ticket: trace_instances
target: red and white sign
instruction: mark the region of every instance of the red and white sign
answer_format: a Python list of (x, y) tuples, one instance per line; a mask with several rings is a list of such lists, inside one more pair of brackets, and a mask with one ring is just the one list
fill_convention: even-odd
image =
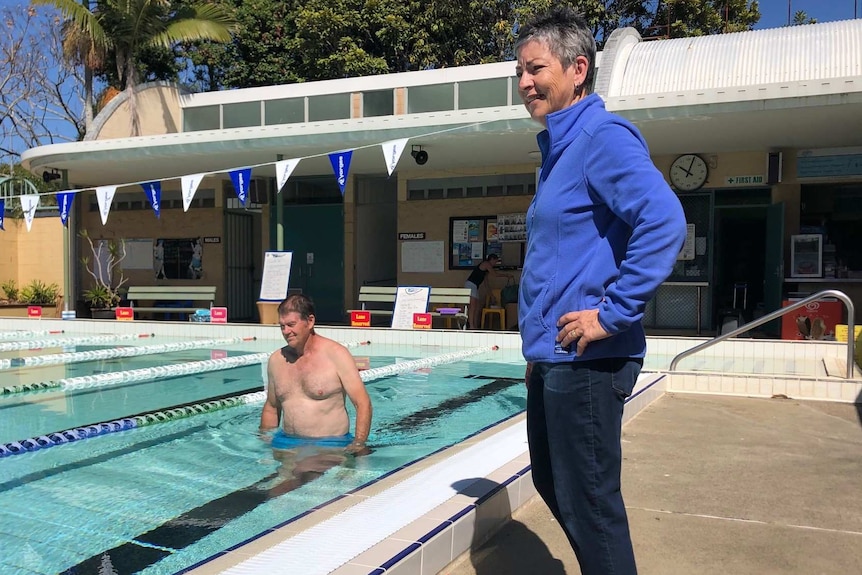
[(210, 309), (211, 315), (211, 323), (227, 323), (227, 307), (213, 307)]
[(366, 370), (370, 368), (370, 357), (366, 356), (356, 356), (354, 358), (357, 369), (360, 371)]
[(370, 327), (371, 323), (371, 316), (370, 312), (366, 311), (351, 311), (351, 327)]
[(117, 321), (130, 321), (134, 320), (134, 309), (131, 307), (117, 307), (115, 310), (115, 317)]
[(27, 310), (27, 314), (29, 318), (36, 319), (42, 319), (42, 306), (28, 306)]
[(228, 357), (228, 351), (226, 350), (212, 349), (211, 352), (211, 359), (220, 359)]
[[(781, 338), (787, 340), (830, 340), (835, 339), (836, 324), (842, 324), (843, 310), (843, 304), (839, 301), (829, 301), (825, 300), (810, 303), (803, 307), (782, 316)], [(791, 300), (784, 300), (783, 307), (796, 303)]]
[(431, 329), (432, 325), (432, 317), (430, 313), (413, 313), (413, 329)]

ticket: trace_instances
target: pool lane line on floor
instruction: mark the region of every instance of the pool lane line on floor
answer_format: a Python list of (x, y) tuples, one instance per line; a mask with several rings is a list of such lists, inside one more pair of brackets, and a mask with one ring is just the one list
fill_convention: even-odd
[[(0, 359), (0, 370), (24, 367), (76, 363), (88, 361), (155, 354), (225, 345), (230, 345), (257, 340), (255, 336), (239, 338), (241, 337), (186, 341), (146, 346), (130, 346), (105, 349), (80, 351), (13, 358)], [(6, 393), (0, 389), (0, 394)]]
[(65, 330), (22, 330), (18, 331), (0, 332), (0, 340), (18, 340), (18, 338), (24, 338), (61, 334), (65, 332)]
[[(267, 396), (265, 391), (234, 395), (218, 400), (211, 400), (163, 409), (132, 417), (128, 417), (50, 433), (21, 440), (0, 444), (0, 458), (17, 455), (71, 442), (157, 423), (165, 422), (235, 406), (263, 402)], [(378, 379), (423, 368), (454, 362), (479, 354), (497, 350), (498, 346), (483, 346), (481, 347), (427, 357), (370, 369), (360, 372), (360, 377), (364, 383)], [(364, 341), (353, 345), (365, 345)]]
[[(165, 377), (173, 377), (217, 371), (261, 363), (267, 360), (272, 352), (261, 352), (244, 355), (161, 366), (157, 366), (139, 369), (89, 375), (10, 386), (0, 388), (0, 395), (9, 395), (17, 393), (60, 390), (65, 391), (113, 385), (119, 383), (144, 382), (155, 380)], [(369, 341), (347, 343), (344, 347), (353, 347), (371, 344)]]
[(136, 339), (155, 337), (155, 334), (118, 334), (116, 335), (86, 336), (79, 336), (60, 339), (49, 339), (22, 341), (0, 342), (0, 352), (40, 349), (45, 348), (58, 348), (66, 346), (96, 343), (112, 343), (118, 341), (126, 341)]
[[(269, 492), (271, 481), (279, 476), (279, 472), (274, 472), (245, 487), (240, 488), (188, 510), (133, 538), (110, 549), (99, 552), (68, 569), (69, 573), (88, 573), (98, 571), (106, 556), (115, 569), (123, 565), (123, 572), (139, 572), (173, 553), (181, 550), (209, 535), (231, 521), (253, 510), (273, 497)], [(400, 420), (418, 423), (421, 418), (439, 418), (450, 415), (462, 407), (514, 385), (519, 384), (522, 380), (489, 377), (491, 381), (458, 397), (443, 402), (434, 408), (421, 410)], [(347, 493), (353, 493), (391, 474), (395, 469), (352, 489)], [(459, 440), (461, 442), (518, 414), (514, 414), (494, 423)], [(318, 477), (312, 474), (297, 478), (296, 489)], [(453, 445), (449, 444), (399, 467), (401, 469)], [(306, 515), (307, 511), (290, 518), (274, 528), (280, 528)], [(344, 496), (340, 495), (328, 501), (317, 505), (313, 509), (319, 509)]]

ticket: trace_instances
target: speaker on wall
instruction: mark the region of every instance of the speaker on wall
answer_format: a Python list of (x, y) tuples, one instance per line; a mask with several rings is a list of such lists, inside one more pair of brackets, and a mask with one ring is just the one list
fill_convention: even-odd
[(771, 185), (782, 182), (783, 158), (782, 152), (768, 152), (767, 169), (767, 184)]

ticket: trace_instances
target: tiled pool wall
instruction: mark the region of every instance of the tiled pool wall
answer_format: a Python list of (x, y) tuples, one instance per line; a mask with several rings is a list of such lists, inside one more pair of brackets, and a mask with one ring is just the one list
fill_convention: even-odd
[[(826, 341), (793, 341), (740, 338), (726, 340), (680, 362), (677, 370), (666, 381), (666, 391), (770, 397), (785, 394), (789, 398), (849, 402), (856, 402), (862, 393), (862, 378), (858, 377), (848, 381), (842, 377), (830, 377), (823, 365), (825, 360), (840, 364), (846, 360), (846, 344)], [(253, 324), (218, 324), (154, 321), (75, 320), (11, 318), (0, 318), (0, 329), (37, 330), (65, 330), (66, 334), (151, 333), (167, 337), (256, 337), (261, 340), (273, 340), (273, 347), (283, 345), (278, 326)], [(378, 344), (459, 347), (497, 346), (499, 355), (495, 360), (505, 363), (521, 362), (519, 334), (512, 332), (494, 332), (451, 330), (395, 330), (388, 328), (359, 328), (318, 326), (319, 333), (345, 343), (368, 341)], [(666, 371), (673, 356), (709, 339), (661, 336), (648, 338), (648, 355), (661, 357), (668, 364), (658, 371)]]

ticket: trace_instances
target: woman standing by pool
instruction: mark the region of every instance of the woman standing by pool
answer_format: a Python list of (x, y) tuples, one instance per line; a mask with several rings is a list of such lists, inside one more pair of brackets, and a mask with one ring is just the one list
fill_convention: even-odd
[(513, 277), (508, 274), (498, 274), (494, 268), (498, 263), (500, 259), (497, 254), (492, 253), (487, 255), (485, 259), (473, 268), (470, 275), (465, 283), (464, 287), (470, 289), (470, 305), (468, 315), (469, 324), (468, 329), (479, 329), (479, 319), (481, 316), (482, 303), (479, 296), (479, 291), (480, 287), (489, 275), (493, 278), (501, 275), (504, 277)]

